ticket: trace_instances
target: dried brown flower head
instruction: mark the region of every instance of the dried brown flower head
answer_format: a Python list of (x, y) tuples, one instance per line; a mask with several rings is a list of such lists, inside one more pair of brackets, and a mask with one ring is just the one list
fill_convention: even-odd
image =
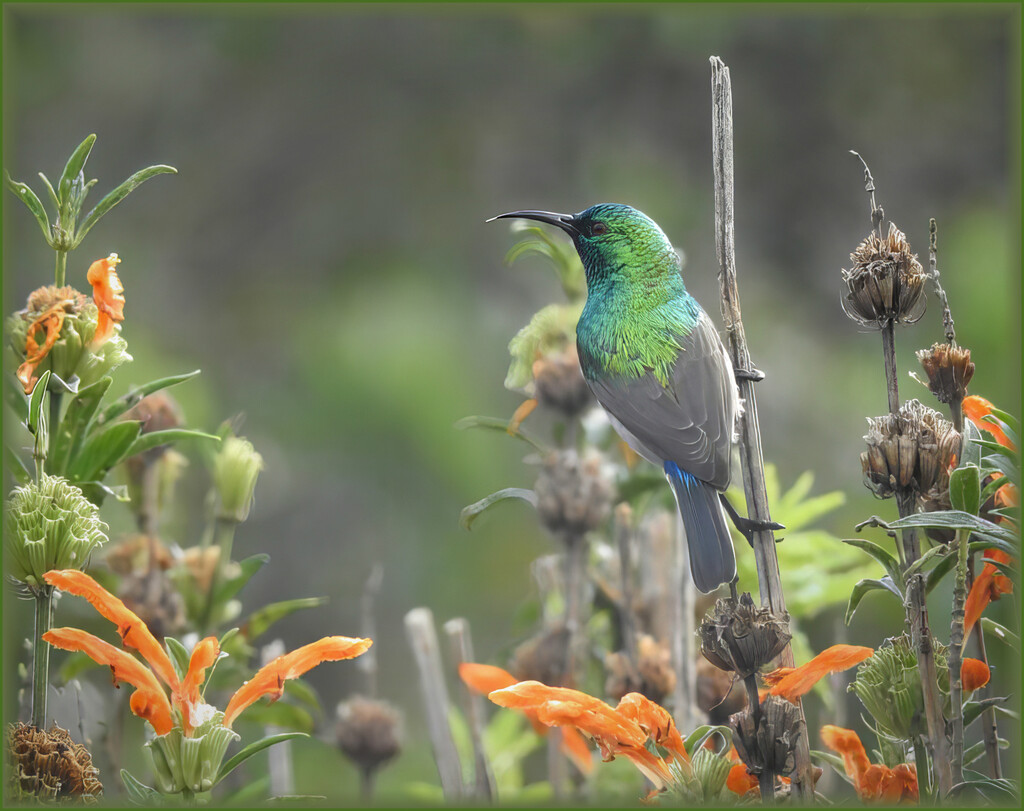
[(890, 222), (888, 235), (884, 240), (873, 230), (851, 255), (852, 269), (842, 271), (842, 278), (849, 288), (841, 303), (849, 317), (864, 326), (882, 327), (887, 321), (911, 325), (923, 316), (927, 303), (925, 283), (928, 277), (910, 248), (904, 234)]
[(84, 745), (74, 742), (67, 731), (53, 724), (47, 732), (21, 722), (8, 727), (8, 756), (11, 766), (9, 777), (14, 799), (20, 801), (31, 799), (52, 801), (70, 799), (95, 803), (102, 794), (102, 786), (98, 778), (98, 771), (93, 765), (91, 755)]
[(943, 491), (948, 490), (949, 472), (960, 449), (960, 434), (937, 412), (912, 399), (905, 402), (896, 413), (868, 419), (869, 430), (864, 438), (868, 447), (860, 456), (866, 486), (882, 499), (898, 493), (923, 497), (940, 504)]
[(733, 740), (737, 753), (752, 774), (758, 774), (767, 769), (777, 775), (788, 775), (793, 771), (795, 746), (803, 725), (800, 715), (799, 707), (781, 698), (768, 695), (760, 706), (759, 723), (755, 724), (753, 710), (749, 708), (730, 717), (729, 723), (734, 732)]
[(705, 659), (700, 657), (696, 665), (696, 698), (698, 707), (707, 714), (709, 723), (716, 724), (727, 724), (729, 716), (742, 710), (747, 706), (747, 694), (743, 684), (733, 673), (718, 668)]
[(608, 518), (616, 491), (613, 471), (599, 452), (591, 450), (581, 456), (573, 449), (550, 452), (544, 459), (535, 486), (538, 513), (545, 527), (556, 536), (570, 540), (577, 538), (598, 527)]
[(519, 681), (537, 681), (549, 685), (560, 685), (565, 672), (569, 639), (569, 634), (565, 626), (557, 625), (546, 629), (517, 646), (513, 654), (509, 669)]
[(535, 384), (535, 395), (540, 404), (561, 412), (568, 417), (576, 416), (584, 410), (594, 399), (582, 375), (575, 345), (571, 343), (561, 350), (549, 353), (533, 363), (532, 372)]
[(637, 692), (658, 704), (663, 704), (667, 696), (671, 694), (676, 685), (676, 675), (671, 663), (671, 652), (667, 644), (659, 642), (650, 635), (643, 634), (638, 638), (636, 663), (635, 667), (625, 652), (621, 651), (608, 654), (605, 658), (605, 666), (607, 673), (605, 692), (608, 697), (617, 701), (629, 692)]
[(157, 538), (143, 534), (134, 534), (128, 536), (110, 549), (104, 556), (104, 560), (112, 571), (122, 576), (145, 571), (154, 566), (162, 570), (170, 569), (174, 561), (172, 554), (162, 542)]
[(776, 615), (768, 608), (755, 606), (750, 593), (743, 593), (738, 602), (731, 598), (719, 599), (700, 624), (701, 652), (707, 660), (720, 669), (734, 672), (741, 678), (746, 678), (767, 665), (782, 652), (791, 637), (788, 614)]
[[(141, 421), (141, 433), (148, 433), (182, 427), (184, 419), (181, 408), (175, 399), (165, 391), (158, 391), (143, 398), (122, 415), (121, 420)], [(170, 446), (162, 445), (151, 449), (140, 455), (147, 460), (153, 460), (160, 457)]]
[(401, 715), (390, 703), (356, 695), (337, 706), (338, 719), (335, 730), (337, 745), (345, 755), (363, 771), (374, 771), (396, 756), (401, 751), (402, 727)]
[(70, 286), (58, 287), (50, 285), (35, 289), (28, 297), (25, 310), (18, 312), (23, 320), (32, 320), (40, 314), (59, 304), (66, 314), (76, 315), (92, 301), (89, 297)]
[(917, 357), (928, 377), (929, 389), (942, 404), (960, 403), (967, 394), (967, 387), (975, 371), (975, 366), (971, 359), (971, 354), (969, 349), (944, 343), (935, 343), (930, 349), (917, 351)]

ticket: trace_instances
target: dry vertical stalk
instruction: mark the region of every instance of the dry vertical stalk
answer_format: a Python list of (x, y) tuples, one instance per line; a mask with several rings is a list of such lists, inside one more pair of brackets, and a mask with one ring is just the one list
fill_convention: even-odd
[[(735, 245), (732, 116), (731, 84), (728, 69), (719, 57), (712, 57), (713, 151), (716, 222), (716, 250), (720, 266), (719, 276), (722, 292), (722, 311), (728, 335), (730, 352), (735, 370), (752, 369), (741, 318), (735, 262)], [(740, 453), (748, 515), (755, 521), (770, 522), (757, 410), (752, 380), (740, 379), (739, 385), (744, 411), (740, 428)], [(753, 538), (761, 602), (778, 615), (786, 612), (773, 530), (754, 531)], [(803, 723), (795, 751), (795, 772), (793, 780), (799, 799), (811, 805), (814, 800), (814, 783), (806, 727)], [(787, 644), (780, 656), (781, 665), (791, 667), (796, 665), (791, 648)], [(804, 721), (802, 704), (799, 708), (799, 721)]]
[(449, 724), (449, 701), (432, 612), (428, 608), (420, 607), (408, 612), (405, 617), (406, 632), (418, 669), (432, 747), (446, 802), (458, 802), (462, 796), (462, 772), (459, 758)]
[[(361, 626), (361, 633), (365, 638), (376, 639), (376, 629), (374, 615), (374, 602), (377, 594), (381, 588), (383, 576), (383, 566), (377, 561), (373, 566), (365, 582), (360, 602)], [(377, 689), (377, 664), (376, 653), (372, 647), (356, 660), (357, 667), (363, 672), (365, 681), (365, 693), (370, 698), (376, 698)]]
[[(271, 796), (289, 796), (295, 794), (295, 785), (293, 769), (291, 742), (286, 740), (270, 748), (268, 755), (268, 760)], [(276, 639), (261, 648), (260, 653), (261, 665), (266, 665), (274, 659), (285, 654), (286, 649), (282, 640)], [(264, 728), (264, 733), (267, 737), (286, 732), (284, 728), (268, 723)]]
[[(474, 752), (475, 772), (474, 798), (490, 803), (495, 799), (495, 788), (493, 775), (483, 744), (484, 717), (482, 696), (472, 691), (463, 682), (461, 692)], [(465, 618), (454, 618), (444, 624), (444, 630), (450, 641), (453, 663), (457, 672), (459, 666), (465, 662), (475, 662), (469, 624)]]

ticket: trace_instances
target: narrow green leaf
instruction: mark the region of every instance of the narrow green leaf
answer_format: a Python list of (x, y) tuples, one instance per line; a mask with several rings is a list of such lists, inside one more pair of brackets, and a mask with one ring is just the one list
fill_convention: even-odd
[(951, 553), (939, 561), (932, 570), (928, 572), (926, 579), (926, 594), (930, 594), (932, 590), (936, 587), (955, 566), (957, 561), (957, 555)]
[(982, 466), (981, 460), (982, 456), (981, 447), (978, 443), (982, 438), (980, 431), (970, 420), (965, 420), (964, 424), (963, 439), (961, 449), (959, 467), (963, 467), (969, 465), (973, 465), (979, 468)]
[(88, 214), (82, 222), (76, 233), (75, 243), (76, 247), (98, 220), (116, 206), (129, 194), (144, 182), (160, 174), (168, 173), (176, 174), (177, 170), (171, 166), (161, 165), (155, 165), (135, 173), (104, 197)]
[(846, 773), (846, 768), (842, 758), (832, 753), (815, 750), (810, 750), (810, 756), (814, 759), (827, 764), (833, 768), (841, 777), (849, 783), (853, 783)]
[(176, 671), (179, 679), (183, 679), (187, 673), (189, 668), (190, 657), (187, 650), (178, 640), (171, 637), (165, 637), (164, 642)]
[(974, 721), (989, 707), (995, 706), (1007, 702), (1010, 698), (1005, 697), (990, 697), (980, 701), (976, 700), (969, 701), (964, 704), (963, 715), (963, 723), (965, 727), (969, 726)]
[(130, 503), (130, 497), (128, 493), (127, 485), (118, 485), (110, 486), (101, 481), (94, 481), (76, 482), (76, 485), (81, 489), (88, 499), (98, 506), (101, 506), (103, 498), (107, 496), (111, 496), (121, 503)]
[(23, 460), (8, 447), (4, 446), (3, 450), (5, 466), (17, 484), (22, 485), (26, 484), (33, 479), (33, 474), (28, 468)]
[(891, 529), (899, 529), (912, 527), (921, 528), (966, 529), (1008, 542), (1016, 542), (1016, 535), (1007, 529), (985, 519), (962, 511), (950, 510), (922, 513), (916, 513), (891, 522), (887, 522), (887, 527)]
[[(981, 758), (985, 753), (985, 742), (981, 741), (969, 747), (964, 753), (963, 758), (963, 762), (965, 766), (972, 764)], [(997, 739), (999, 749), (1005, 749), (1010, 745), (1006, 739), (998, 738)]]
[(977, 516), (981, 506), (981, 478), (979, 468), (973, 465), (967, 465), (956, 468), (950, 475), (949, 490), (952, 508)]
[(190, 372), (158, 379), (133, 389), (109, 405), (96, 419), (97, 424), (101, 425), (109, 423), (134, 406), (145, 397), (155, 392), (179, 384), (201, 374), (199, 369)]
[(927, 565), (933, 563), (936, 557), (944, 557), (952, 554), (952, 550), (947, 544), (940, 544), (925, 551), (918, 560), (908, 566), (904, 576), (904, 580), (909, 580), (912, 576), (925, 569)]
[(721, 735), (727, 743), (732, 741), (732, 731), (728, 726), (701, 725), (692, 731), (683, 742), (685, 751), (692, 756), (694, 752), (701, 748), (711, 736), (717, 733)]
[(30, 396), (28, 414), (28, 427), (30, 432), (36, 434), (40, 423), (42, 403), (47, 391), (47, 387), (51, 373), (48, 369), (41, 374)]
[(987, 617), (982, 617), (980, 621), (983, 631), (992, 635), (1009, 644), (1016, 650), (1020, 651), (1020, 639), (1016, 634), (1004, 626), (993, 620)]
[(57, 189), (59, 198), (63, 207), (68, 203), (69, 197), (74, 180), (83, 172), (84, 166), (90, 154), (96, 139), (96, 134), (91, 134), (78, 146), (69, 159), (60, 178)]
[(39, 171), (38, 176), (41, 178), (48, 193), (49, 198), (56, 211), (59, 211), (60, 207), (60, 201), (51, 183), (45, 174)]
[(215, 602), (221, 605), (234, 598), (253, 576), (270, 560), (270, 556), (266, 554), (257, 554), (243, 560), (239, 564), (240, 570), (239, 574), (223, 583), (216, 589)]
[(65, 381), (55, 373), (51, 373), (48, 385), (48, 388), (55, 393), (67, 394), (74, 396), (78, 394), (80, 381), (77, 375), (73, 375), (68, 381)]
[(894, 583), (902, 585), (902, 576), (899, 563), (895, 556), (873, 541), (862, 539), (843, 539), (843, 543), (862, 550), (868, 554), (884, 567), (887, 573)]
[(242, 626), (242, 633), (250, 640), (256, 639), (271, 627), (274, 623), (296, 611), (304, 609), (317, 607), (324, 604), (328, 601), (328, 597), (315, 597), (311, 598), (301, 598), (271, 603), (253, 612)]
[(470, 416), (458, 420), (454, 425), (455, 429), (464, 430), (474, 428), (480, 428), (499, 432), (523, 440), (541, 452), (547, 450), (541, 442), (522, 430), (521, 428), (511, 433), (508, 430), (509, 421), (498, 418), (482, 416)]
[(45, 209), (39, 199), (29, 186), (20, 182), (13, 181), (5, 170), (5, 182), (11, 190), (25, 205), (34, 216), (48, 244), (50, 244), (52, 238), (49, 219)]
[(130, 801), (136, 805), (147, 806), (155, 804), (162, 804), (162, 795), (154, 789), (142, 783), (135, 778), (125, 769), (120, 769), (120, 775)]
[(520, 488), (504, 488), (463, 509), (460, 516), (460, 523), (466, 529), (470, 529), (475, 520), (484, 512), (497, 503), (504, 500), (516, 498), (526, 501), (536, 507), (537, 503), (537, 497), (534, 491)]
[(862, 579), (856, 583), (851, 593), (844, 621), (849, 624), (860, 602), (867, 593), (874, 590), (881, 590), (889, 592), (902, 601), (903, 596), (888, 577), (880, 579)]
[(141, 421), (121, 421), (90, 435), (68, 469), (68, 478), (73, 482), (100, 480), (104, 478), (107, 471), (122, 460), (141, 430)]
[(51, 470), (59, 474), (64, 473), (70, 460), (74, 457), (76, 451), (80, 449), (86, 435), (86, 430), (102, 399), (112, 383), (112, 377), (106, 376), (95, 383), (81, 390), (70, 402), (56, 434), (54, 450), (49, 461)]
[(196, 430), (195, 429), (168, 429), (141, 434), (133, 443), (125, 455), (126, 459), (156, 447), (185, 439), (204, 439), (219, 442), (221, 437)]

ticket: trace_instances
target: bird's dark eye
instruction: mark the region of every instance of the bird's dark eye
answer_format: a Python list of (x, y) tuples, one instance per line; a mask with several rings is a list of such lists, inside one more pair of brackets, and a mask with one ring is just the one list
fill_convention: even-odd
[(601, 222), (594, 222), (591, 228), (591, 233), (596, 236), (605, 235), (608, 231), (608, 227), (605, 223)]

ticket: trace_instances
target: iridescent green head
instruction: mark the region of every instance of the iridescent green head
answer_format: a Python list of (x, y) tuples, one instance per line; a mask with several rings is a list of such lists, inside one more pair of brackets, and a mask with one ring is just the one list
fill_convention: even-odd
[(571, 237), (583, 263), (589, 287), (611, 281), (641, 281), (646, 279), (678, 276), (679, 263), (677, 255), (667, 237), (658, 225), (646, 215), (631, 206), (620, 204), (597, 204), (575, 215), (532, 210), (510, 212), (494, 218), (523, 218), (547, 223), (562, 229)]

